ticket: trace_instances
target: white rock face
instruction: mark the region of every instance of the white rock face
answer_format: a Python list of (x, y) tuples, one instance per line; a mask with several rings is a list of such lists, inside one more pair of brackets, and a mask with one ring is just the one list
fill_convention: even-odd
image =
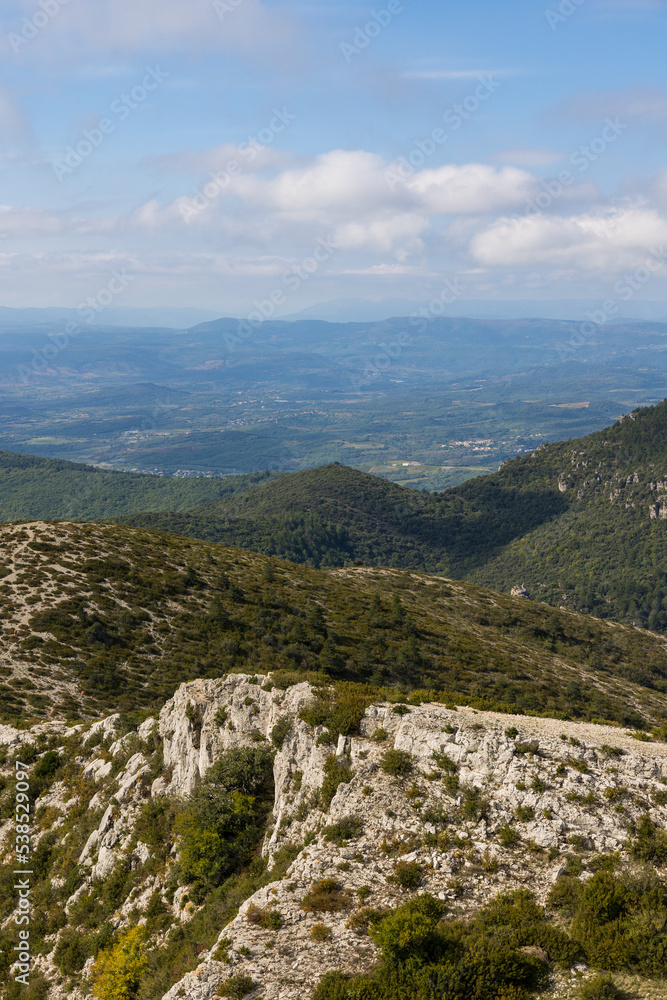
[[(222, 981), (238, 973), (250, 974), (257, 987), (249, 1000), (308, 1000), (322, 975), (333, 968), (351, 973), (367, 971), (379, 953), (358, 922), (347, 923), (361, 903), (377, 908), (398, 906), (416, 892), (428, 892), (466, 912), (473, 912), (497, 892), (529, 886), (543, 902), (556, 878), (565, 871), (564, 854), (583, 849), (625, 852), (629, 824), (648, 811), (659, 827), (667, 828), (667, 809), (655, 792), (667, 790), (667, 744), (639, 742), (618, 728), (447, 708), (436, 703), (417, 706), (370, 705), (357, 735), (329, 738), (325, 727), (310, 727), (298, 715), (317, 695), (305, 682), (283, 690), (273, 687), (270, 677), (238, 675), (183, 684), (154, 721), (150, 719), (136, 732), (115, 740), (108, 749), (93, 747), (78, 760), (85, 778), (98, 786), (89, 807), (98, 821), (79, 858), (87, 879), (67, 903), (71, 906), (99, 878), (106, 878), (127, 854), (135, 871), (150, 858), (150, 847), (135, 838), (135, 822), (151, 796), (188, 797), (223, 750), (266, 742), (279, 721), (286, 734), (274, 758), (275, 803), (262, 848), (270, 869), (289, 844), (294, 858), (285, 876), (267, 884), (242, 904), (237, 917), (219, 931), (218, 944), (201, 955), (201, 964), (165, 994), (165, 1000), (213, 1000)], [(135, 910), (142, 913), (155, 890), (165, 896), (169, 871), (146, 876), (110, 920), (121, 929)], [(306, 912), (302, 902), (314, 883), (324, 878), (336, 879), (343, 894), (344, 908), (336, 912)], [(408, 892), (392, 880), (399, 857), (421, 866), (421, 886)], [(320, 795), (327, 768), (331, 763), (345, 765), (344, 777), (326, 810)], [(197, 911), (188, 886), (177, 887), (172, 913), (179, 922), (189, 921)], [(411, 769), (404, 777), (386, 773), (382, 766), (389, 750), (402, 752)], [(67, 802), (65, 787), (55, 784), (43, 801), (67, 811), (76, 801)], [(338, 839), (326, 828), (350, 818), (358, 824), (350, 839)], [(156, 725), (164, 754), (161, 770), (148, 741)], [(256, 912), (280, 914), (280, 928), (258, 922)], [(95, 724), (107, 742), (117, 734), (110, 719)], [(315, 924), (325, 924), (330, 936), (316, 942), (310, 934)], [(48, 1000), (64, 1000), (65, 994), (56, 985)], [(521, 841), (508, 847), (507, 831), (517, 833)], [(57, 976), (47, 955), (39, 960)], [(23, 731), (10, 739), (25, 740)]]
[[(256, 685), (240, 674), (221, 681), (201, 681), (183, 686), (161, 714), (160, 731), (165, 739), (165, 762), (174, 767), (168, 793), (188, 794), (221, 749), (247, 743), (253, 731), (268, 735), (280, 717), (292, 718), (292, 729), (275, 758), (274, 827), (263, 848), (271, 862), (280, 847), (315, 838), (296, 858), (285, 877), (254, 894), (220, 935), (230, 963), (214, 960), (215, 947), (198, 968), (165, 994), (165, 1000), (183, 996), (203, 1000), (216, 996), (220, 981), (240, 972), (251, 975), (265, 1000), (303, 1000), (327, 970), (365, 971), (378, 954), (371, 940), (346, 924), (360, 887), (368, 887), (368, 906), (396, 906), (411, 896), (388, 880), (400, 855), (423, 866), (422, 889), (473, 911), (498, 891), (528, 885), (543, 901), (563, 865), (562, 858), (551, 861), (541, 849), (564, 849), (569, 838), (596, 851), (624, 850), (628, 821), (649, 810), (661, 827), (667, 825), (667, 809), (652, 804), (651, 793), (667, 784), (667, 745), (638, 743), (619, 729), (424, 705), (396, 715), (391, 705), (371, 705), (362, 723), (360, 736), (339, 738), (335, 744), (316, 745), (325, 728), (313, 729), (296, 716), (313, 695), (305, 683), (283, 692), (262, 690), (263, 676)], [(350, 911), (309, 915), (300, 904), (313, 881), (332, 876), (349, 892)], [(324, 763), (331, 753), (350, 761), (353, 779), (340, 785), (326, 814), (312, 804), (324, 778)], [(322, 829), (350, 815), (361, 822), (360, 836), (339, 847), (322, 836)], [(413, 774), (406, 778), (391, 777), (380, 768), (384, 754), (391, 748), (410, 754)], [(249, 907), (279, 912), (283, 928), (270, 931), (247, 920)], [(433, 755), (445, 753), (457, 770), (460, 789), (450, 795)], [(465, 811), (468, 788), (477, 788), (486, 803), (483, 817)], [(520, 834), (523, 847), (502, 848), (498, 833), (506, 826)], [(309, 934), (314, 924), (325, 922), (332, 936), (316, 943)], [(214, 722), (219, 708), (224, 708), (235, 729)], [(437, 829), (453, 832), (449, 846), (438, 845)], [(387, 735), (380, 743), (371, 737), (380, 729)]]
[[(260, 675), (256, 684), (250, 684), (248, 675), (232, 675), (220, 680), (201, 680), (182, 685), (160, 713), (159, 732), (164, 741), (164, 762), (166, 768), (173, 768), (172, 779), (165, 791), (170, 795), (188, 796), (220, 752), (235, 746), (252, 744), (253, 733), (269, 738), (272, 729), (283, 715), (295, 719), (300, 710), (313, 699), (310, 686), (304, 683), (292, 686), (285, 693), (276, 689), (268, 691), (261, 689), (267, 677)], [(226, 719), (215, 721), (220, 709), (224, 710)]]

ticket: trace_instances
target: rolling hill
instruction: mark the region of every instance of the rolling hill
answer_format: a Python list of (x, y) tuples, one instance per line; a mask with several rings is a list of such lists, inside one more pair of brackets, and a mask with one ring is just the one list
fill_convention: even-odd
[(667, 650), (662, 636), (574, 614), (458, 582), (402, 570), (359, 568), (317, 570), (218, 545), (147, 530), (111, 525), (36, 522), (4, 526), (0, 531), (0, 613), (3, 629), (1, 718), (10, 721), (55, 717), (92, 718), (107, 710), (130, 711), (162, 704), (182, 681), (221, 676), (233, 670), (287, 672), (288, 676), (330, 678), (369, 686), (369, 690), (447, 701), (463, 700), (478, 707), (643, 725), (667, 722)]
[(323, 569), (358, 564), (433, 572), (507, 592), (521, 584), (534, 599), (661, 632), (667, 631), (667, 568), (664, 556), (667, 527), (667, 401), (656, 406), (636, 410), (610, 427), (583, 438), (542, 446), (532, 453), (508, 462), (496, 473), (480, 477), (438, 494), (421, 493), (336, 463), (292, 474), (267, 473), (216, 479), (172, 479), (114, 472), (5, 452), (0, 454), (0, 514), (5, 520), (71, 518), (84, 520), (117, 518), (127, 524), (235, 546)]
[(79, 463), (20, 454), (9, 451), (0, 451), (0, 521), (73, 519), (90, 520), (127, 515), (137, 511), (181, 511), (231, 494), (236, 490), (244, 491), (253, 485), (279, 474), (269, 472), (227, 477), (175, 478), (113, 471)]
[(324, 566), (360, 561), (368, 565), (387, 565), (439, 572), (504, 591), (523, 584), (537, 600), (663, 631), (667, 629), (667, 567), (664, 554), (667, 529), (667, 401), (657, 406), (638, 409), (607, 429), (579, 439), (545, 445), (526, 456), (509, 461), (495, 474), (479, 477), (439, 494), (417, 493), (337, 464), (290, 475), (183, 514), (131, 518), (135, 522)]

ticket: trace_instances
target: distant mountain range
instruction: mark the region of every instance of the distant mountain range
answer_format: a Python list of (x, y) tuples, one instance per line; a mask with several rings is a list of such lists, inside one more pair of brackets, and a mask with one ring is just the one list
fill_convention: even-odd
[[(516, 300), (489, 300), (479, 299), (469, 300), (461, 298), (448, 305), (443, 305), (441, 314), (450, 317), (461, 317), (495, 319), (525, 319), (538, 317), (554, 320), (585, 320), (588, 312), (601, 308), (598, 300), (590, 299)], [(343, 298), (316, 303), (294, 314), (281, 316), (281, 320), (290, 321), (310, 319), (342, 322), (380, 321), (396, 317), (409, 317), (429, 306), (429, 299), (422, 301), (393, 298), (376, 301), (359, 298)], [(667, 300), (634, 300), (623, 304), (621, 314), (624, 319), (634, 319), (667, 321)]]
[[(191, 326), (213, 318), (218, 314), (209, 310), (194, 308), (162, 307), (120, 307), (105, 309), (93, 323), (113, 327), (161, 327), (178, 329)], [(44, 325), (82, 321), (78, 309), (58, 307), (38, 308), (12, 308), (0, 305), (0, 333), (3, 327)]]

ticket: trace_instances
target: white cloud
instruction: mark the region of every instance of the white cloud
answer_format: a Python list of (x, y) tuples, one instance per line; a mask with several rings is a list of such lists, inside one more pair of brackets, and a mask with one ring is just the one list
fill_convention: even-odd
[(505, 266), (520, 267), (543, 264), (552, 267), (579, 269), (590, 272), (617, 272), (629, 267), (635, 267), (644, 260), (651, 246), (663, 244), (667, 241), (667, 220), (654, 209), (646, 206), (611, 207), (567, 218), (543, 215), (519, 219), (501, 218), (471, 239), (471, 252), (478, 262), (489, 267)]
[(422, 207), (432, 213), (455, 214), (485, 214), (524, 204), (536, 191), (536, 179), (527, 172), (514, 167), (496, 169), (484, 164), (468, 164), (463, 166), (449, 165), (430, 170), (423, 170), (415, 174), (407, 183), (408, 190), (417, 196)]
[[(413, 281), (438, 273), (476, 274), (476, 281), (536, 289), (554, 279), (606, 287), (612, 275), (641, 265), (652, 246), (667, 246), (667, 172), (645, 183), (640, 197), (603, 200), (598, 191), (578, 191), (575, 210), (572, 199), (556, 199), (545, 214), (514, 218), (541, 187), (540, 179), (515, 166), (495, 167), (478, 163), (449, 165), (409, 173), (398, 187), (387, 182), (388, 165), (381, 157), (363, 150), (334, 150), (308, 160), (286, 162), (267, 149), (265, 161), (251, 165), (200, 201), (200, 209), (192, 214), (194, 188), (209, 190), (205, 180), (197, 177), (183, 195), (167, 201), (155, 195), (129, 210), (112, 210), (93, 203), (62, 211), (33, 207), (0, 206), (1, 248), (6, 254), (5, 294), (14, 294), (10, 276), (33, 274), (55, 277), (62, 269), (63, 287), (76, 289), (103, 281), (115, 258), (132, 259), (137, 273), (151, 274), (151, 288), (191, 280), (193, 289), (217, 276), (229, 281), (236, 294), (263, 284), (312, 252), (319, 240), (332, 240), (338, 249), (312, 283), (347, 274), (389, 280), (391, 273)], [(214, 167), (239, 150), (233, 146), (221, 146), (153, 163), (172, 172), (178, 162), (187, 174)], [(84, 262), (76, 276), (72, 261)], [(104, 255), (99, 247), (120, 247)]]
[[(115, 53), (138, 54), (177, 51), (227, 51), (281, 62), (296, 56), (295, 44), (297, 32), (293, 18), (284, 12), (257, 0), (149, 0), (95, 0), (91, 3), (80, 0), (62, 8), (39, 33), (17, 52), (22, 59), (46, 54), (56, 60), (85, 52), (88, 64), (92, 53)], [(15, 21), (4, 15), (5, 35), (21, 33), (21, 16)], [(33, 0), (22, 0), (22, 14), (30, 19), (38, 8)], [(6, 38), (3, 47), (9, 51)]]

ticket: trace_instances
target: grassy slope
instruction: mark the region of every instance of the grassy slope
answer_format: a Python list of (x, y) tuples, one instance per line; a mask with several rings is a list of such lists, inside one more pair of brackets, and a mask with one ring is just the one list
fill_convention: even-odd
[(0, 584), (0, 608), (4, 629), (2, 718), (12, 722), (22, 715), (91, 716), (110, 710), (129, 710), (159, 704), (184, 680), (221, 675), (232, 669), (309, 671), (380, 687), (447, 692), (443, 697), (477, 704), (585, 718), (606, 718), (627, 724), (667, 719), (667, 652), (661, 637), (559, 611), (546, 611), (542, 605), (493, 593), (465, 584), (398, 570), (349, 569), (325, 571), (271, 561), (262, 556), (149, 531), (108, 525), (39, 523), (4, 527), (0, 533), (0, 560), (7, 574)]

